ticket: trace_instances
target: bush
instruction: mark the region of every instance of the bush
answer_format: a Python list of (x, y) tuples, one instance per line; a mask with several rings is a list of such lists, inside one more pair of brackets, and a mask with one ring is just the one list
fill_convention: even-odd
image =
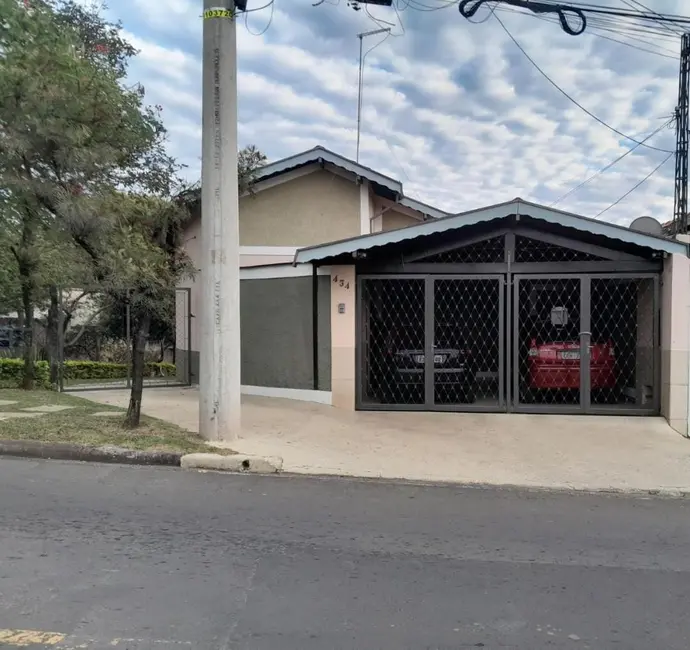
[[(11, 358), (0, 358), (0, 388), (15, 388), (21, 386), (24, 367), (24, 363), (23, 359)], [(35, 382), (37, 387), (42, 388), (50, 388), (50, 373), (48, 361), (37, 361), (35, 364)]]
[[(81, 379), (85, 380), (98, 379), (123, 379), (127, 377), (127, 364), (86, 361), (65, 361), (65, 379)], [(147, 362), (145, 365), (145, 377), (169, 377), (176, 375), (176, 368), (174, 364), (168, 363)]]
[[(127, 375), (127, 364), (86, 361), (66, 361), (64, 369), (64, 380), (98, 380), (125, 379)], [(0, 358), (0, 387), (17, 387), (21, 385), (24, 363), (22, 359), (10, 358)], [(147, 362), (145, 368), (145, 377), (171, 377), (176, 375), (176, 365), (169, 363)], [(48, 361), (37, 361), (36, 366), (36, 386), (43, 388), (50, 388), (50, 373)]]

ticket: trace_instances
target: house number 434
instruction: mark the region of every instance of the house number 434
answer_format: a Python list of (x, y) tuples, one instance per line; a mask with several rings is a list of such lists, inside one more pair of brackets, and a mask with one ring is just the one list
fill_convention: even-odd
[(332, 281), (340, 287), (347, 289), (351, 288), (350, 287), (350, 282), (341, 278), (340, 278), (336, 275), (335, 274)]

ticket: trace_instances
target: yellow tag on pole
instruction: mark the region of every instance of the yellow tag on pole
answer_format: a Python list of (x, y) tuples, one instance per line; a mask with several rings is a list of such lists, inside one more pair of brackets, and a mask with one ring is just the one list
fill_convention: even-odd
[(214, 7), (203, 11), (203, 19), (220, 18), (225, 18), (234, 19), (235, 15), (235, 10), (221, 7)]

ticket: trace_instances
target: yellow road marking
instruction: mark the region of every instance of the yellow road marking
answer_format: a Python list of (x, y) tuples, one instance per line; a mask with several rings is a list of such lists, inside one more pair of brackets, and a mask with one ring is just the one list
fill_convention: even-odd
[(23, 647), (33, 645), (56, 645), (65, 639), (65, 635), (54, 632), (46, 632), (30, 630), (8, 629), (0, 629), (0, 645), (6, 645), (19, 647)]
[[(55, 632), (13, 629), (0, 629), (0, 648), (7, 647), (26, 647), (35, 645), (50, 646), (57, 646), (55, 650), (72, 650), (87, 649), (93, 646), (103, 647), (104, 643), (95, 639), (83, 637), (76, 637)], [(115, 638), (109, 642), (111, 646), (122, 646), (128, 644), (152, 643), (167, 646), (192, 646), (192, 642), (156, 639), (151, 640), (130, 638)]]

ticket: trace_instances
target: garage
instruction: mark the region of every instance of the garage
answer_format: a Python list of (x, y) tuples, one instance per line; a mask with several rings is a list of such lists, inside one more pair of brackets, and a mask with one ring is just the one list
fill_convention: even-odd
[[(687, 260), (687, 244), (658, 235), (605, 223), (519, 200), (406, 228), (298, 251), (297, 260), (353, 269), (356, 284), (354, 318), (354, 406), (360, 410), (378, 410), (650, 415), (662, 413), (663, 379), (662, 322), (663, 283), (669, 281), (672, 257)], [(331, 318), (344, 318), (346, 302), (337, 302)]]

